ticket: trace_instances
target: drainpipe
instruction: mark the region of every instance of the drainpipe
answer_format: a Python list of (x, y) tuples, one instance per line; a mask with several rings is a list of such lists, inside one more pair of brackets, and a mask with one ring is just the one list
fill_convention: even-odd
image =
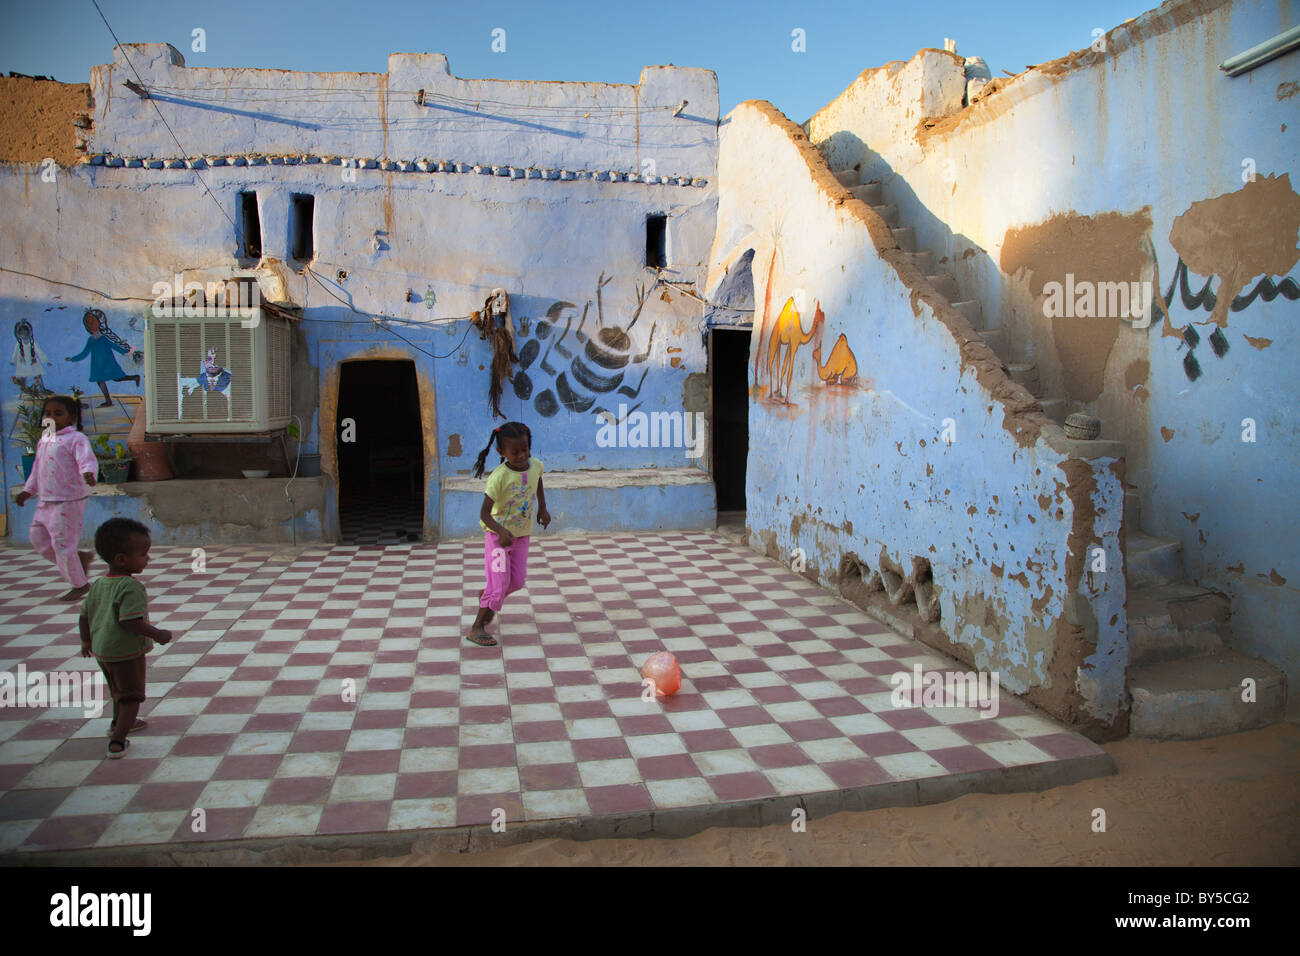
[(1249, 71), (1300, 46), (1300, 26), (1297, 26), (1222, 62), (1218, 67), (1230, 76), (1236, 76)]

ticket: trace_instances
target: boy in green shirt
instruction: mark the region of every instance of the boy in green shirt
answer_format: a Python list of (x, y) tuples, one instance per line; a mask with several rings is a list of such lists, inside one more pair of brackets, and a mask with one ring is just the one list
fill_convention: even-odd
[(158, 643), (167, 644), (174, 638), (170, 631), (153, 627), (146, 621), (147, 597), (145, 587), (133, 578), (147, 567), (151, 542), (149, 528), (131, 519), (115, 518), (107, 521), (97, 529), (94, 540), (96, 552), (109, 564), (109, 573), (92, 584), (84, 602), (79, 621), (82, 657), (96, 657), (113, 698), (113, 716), (109, 731), (108, 759), (119, 759), (129, 747), (127, 733), (143, 728), (146, 722), (135, 719), (145, 698), (146, 654)]

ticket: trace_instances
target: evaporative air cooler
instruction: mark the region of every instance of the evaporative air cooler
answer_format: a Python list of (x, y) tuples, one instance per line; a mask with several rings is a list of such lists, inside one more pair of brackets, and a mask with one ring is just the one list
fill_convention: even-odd
[(290, 420), (290, 332), (288, 320), (269, 309), (258, 308), (252, 316), (210, 317), (149, 317), (146, 330), (148, 432), (164, 434), (230, 434), (267, 432), (285, 427)]

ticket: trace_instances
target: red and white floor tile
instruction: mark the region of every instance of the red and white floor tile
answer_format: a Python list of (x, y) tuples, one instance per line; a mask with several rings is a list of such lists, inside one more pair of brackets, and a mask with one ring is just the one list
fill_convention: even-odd
[[(105, 760), (107, 716), (88, 720), (80, 711), (0, 707), (0, 851), (31, 851), (465, 826), (490, 822), (499, 808), (507, 821), (622, 815), (844, 789), (1092, 757), (1101, 749), (1003, 693), (997, 718), (966, 707), (894, 708), (889, 677), (896, 671), (965, 669), (906, 639), (778, 564), (710, 532), (608, 536), (534, 537), (528, 587), (511, 599), (493, 627), (501, 646), (481, 649), (463, 639), (482, 585), (482, 543), (460, 541), (387, 547), (210, 547), (200, 574), (190, 548), (156, 547), (145, 575), (152, 623), (178, 631), (177, 641), (150, 654), (146, 727), (123, 760)], [(64, 586), (32, 551), (0, 548), (0, 671), (96, 669), (79, 655), (75, 607), (56, 601)], [(639, 667), (660, 649), (676, 654), (685, 676), (678, 695), (643, 701)]]

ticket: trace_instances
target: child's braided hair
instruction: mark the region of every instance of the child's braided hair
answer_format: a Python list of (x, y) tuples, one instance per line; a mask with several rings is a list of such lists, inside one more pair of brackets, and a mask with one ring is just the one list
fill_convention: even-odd
[(484, 472), (486, 459), (489, 452), (495, 443), (499, 455), (501, 451), (501, 443), (503, 439), (516, 438), (526, 438), (531, 449), (531, 432), (527, 425), (520, 422), (511, 421), (493, 429), (487, 444), (479, 454), (475, 463), (473, 475), (476, 479), (481, 478)]

